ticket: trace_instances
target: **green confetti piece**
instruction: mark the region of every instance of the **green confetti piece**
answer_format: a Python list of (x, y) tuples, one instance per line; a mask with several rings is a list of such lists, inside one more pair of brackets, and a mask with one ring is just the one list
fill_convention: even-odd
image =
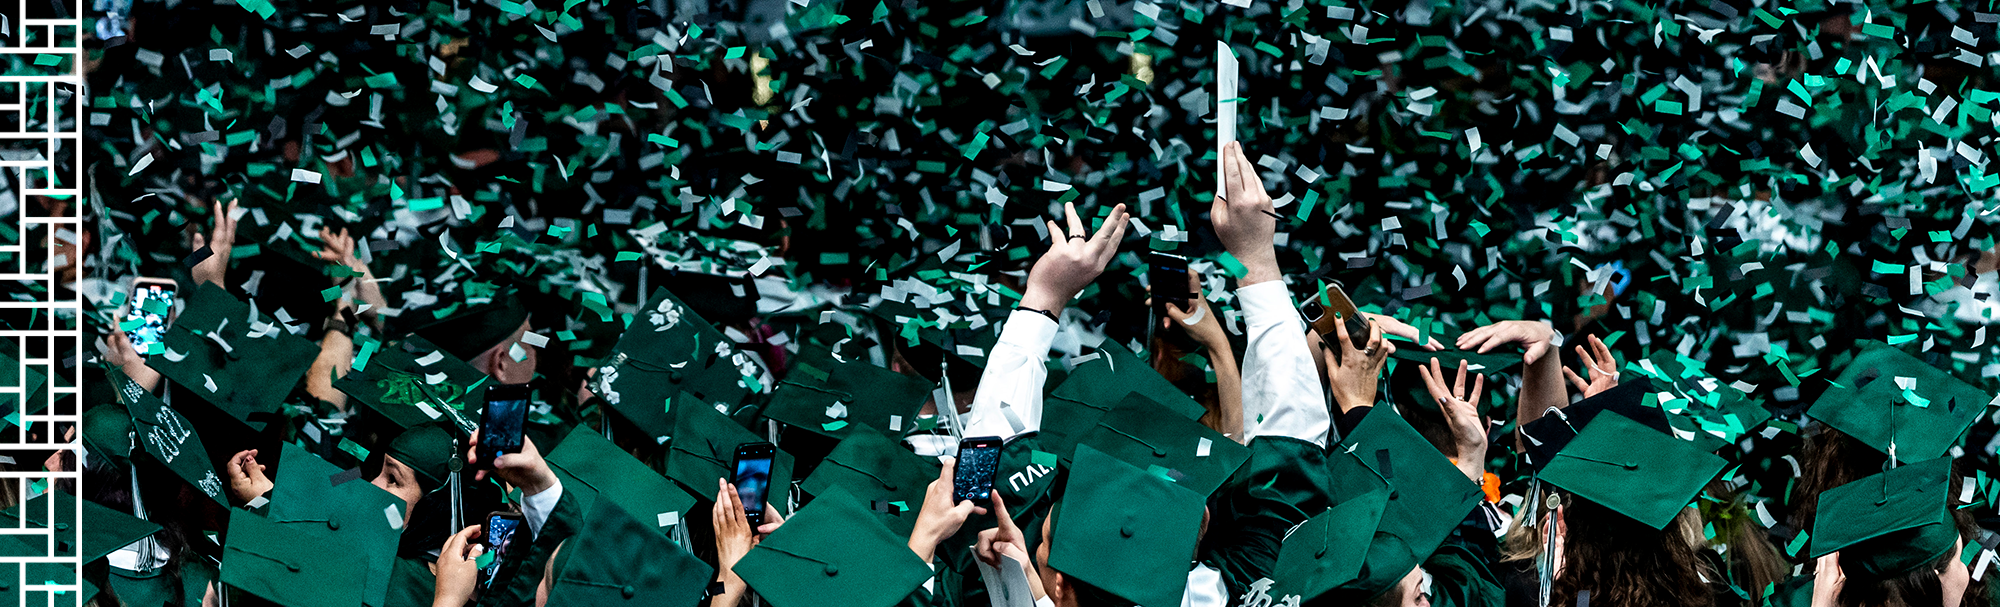
[(515, 77), (512, 81), (523, 87), (531, 89), (536, 88), (538, 84), (538, 80), (527, 74), (522, 74)]
[(1058, 467), (1059, 459), (1055, 454), (1034, 449), (1031, 453), (1031, 462), (1035, 465), (1050, 468)]

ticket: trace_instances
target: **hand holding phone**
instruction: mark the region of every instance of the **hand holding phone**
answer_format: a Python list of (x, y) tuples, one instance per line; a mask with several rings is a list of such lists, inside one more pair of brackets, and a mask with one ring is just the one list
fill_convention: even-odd
[(135, 351), (143, 356), (158, 353), (163, 349), (163, 339), (173, 317), (177, 301), (177, 283), (171, 279), (142, 277), (134, 280), (128, 302), (119, 316), (119, 329), (126, 333)]
[(999, 436), (966, 437), (960, 444), (955, 466), (953, 503), (970, 500), (976, 503), (983, 503), (990, 498), (1003, 443)]
[(1153, 304), (1159, 318), (1166, 318), (1164, 308), (1170, 304), (1183, 309), (1187, 308), (1193, 296), (1188, 290), (1189, 261), (1186, 257), (1154, 251), (1148, 253), (1148, 282)]
[(489, 514), (486, 521), (482, 540), (486, 545), (486, 553), (493, 555), (487, 566), (481, 570), (481, 587), (489, 586), (501, 567), (503, 560), (508, 557), (517, 532), (526, 522), (523, 514), (515, 512), (496, 511)]
[(767, 442), (741, 444), (735, 451), (733, 465), (733, 481), (744, 508), (746, 519), (753, 529), (763, 524), (771, 477), (772, 464), (775, 453), (775, 446)]
[(1301, 312), (1313, 330), (1326, 340), (1336, 339), (1338, 334), (1334, 322), (1346, 322), (1351, 343), (1357, 349), (1365, 349), (1370, 335), (1370, 329), (1364, 317), (1338, 282), (1329, 282), (1320, 297), (1314, 297), (1301, 306)]

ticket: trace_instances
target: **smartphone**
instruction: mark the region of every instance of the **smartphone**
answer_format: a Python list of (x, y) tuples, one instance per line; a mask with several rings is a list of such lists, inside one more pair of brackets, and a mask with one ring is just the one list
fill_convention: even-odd
[(992, 486), (996, 476), (1003, 442), (1001, 438), (996, 436), (964, 438), (959, 445), (954, 474), (954, 503), (967, 500), (982, 504), (990, 498)]
[(1357, 307), (1352, 301), (1338, 282), (1328, 282), (1322, 297), (1313, 297), (1300, 307), (1300, 311), (1312, 329), (1328, 340), (1336, 338), (1338, 334), (1335, 323), (1345, 319), (1350, 339), (1356, 349), (1364, 349), (1368, 343), (1370, 329)]
[(1173, 304), (1182, 309), (1187, 309), (1193, 295), (1187, 287), (1189, 274), (1189, 260), (1183, 256), (1154, 251), (1148, 253), (1149, 270), (1148, 275), (1151, 296), (1159, 317), (1165, 318), (1165, 305)]
[(733, 484), (743, 505), (747, 521), (753, 528), (763, 524), (765, 508), (768, 498), (772, 465), (776, 446), (766, 442), (739, 444), (734, 454), (734, 469)]
[(123, 312), (120, 316), (120, 329), (126, 333), (136, 352), (146, 355), (161, 353), (164, 335), (173, 318), (177, 294), (177, 284), (173, 279), (142, 277), (133, 281), (131, 295)]
[(477, 459), (480, 466), (490, 468), (499, 456), (518, 452), (523, 448), (523, 429), (532, 392), (527, 384), (503, 384), (490, 387), (486, 394), (486, 400), (481, 417)]
[(489, 514), (484, 527), (483, 540), (486, 545), (486, 553), (493, 555), (491, 561), (481, 570), (482, 586), (489, 586), (496, 576), (511, 547), (517, 531), (524, 526), (525, 519), (521, 513), (501, 511), (496, 511)]

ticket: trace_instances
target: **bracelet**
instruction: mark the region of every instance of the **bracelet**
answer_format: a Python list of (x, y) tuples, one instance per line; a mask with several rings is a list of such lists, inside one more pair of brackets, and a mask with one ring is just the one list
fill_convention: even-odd
[(1060, 324), (1060, 321), (1056, 314), (1050, 311), (1026, 307), (1016, 305), (1013, 310), (1020, 311), (1027, 311), (1037, 313), (1046, 317), (1053, 322)]

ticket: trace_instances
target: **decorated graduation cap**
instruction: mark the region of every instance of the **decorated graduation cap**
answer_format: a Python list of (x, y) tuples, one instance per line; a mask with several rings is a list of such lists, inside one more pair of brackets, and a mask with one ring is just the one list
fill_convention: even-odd
[(546, 458), (550, 467), (563, 482), (566, 496), (573, 495), (592, 504), (600, 498), (622, 507), (634, 518), (663, 535), (672, 525), (679, 524), (698, 502), (695, 497), (586, 426), (578, 426)]
[(480, 418), (486, 390), (492, 382), (485, 374), (420, 336), (412, 336), (392, 343), (370, 342), (363, 345), (351, 365), (355, 370), (335, 380), (333, 386), (388, 420), (399, 430), (440, 422), (465, 426)]
[(1897, 577), (1933, 563), (1956, 548), (1960, 533), (1952, 515), (1951, 488), (1952, 483), (1951, 458), (1943, 457), (1893, 468), (1829, 490), (1821, 494), (1811, 538), (1813, 558), (1839, 550), (1841, 571), (1856, 577), (1879, 580)]
[(1602, 412), (1543, 467), (1540, 479), (1656, 529), (1663, 529), (1728, 463), (1691, 441), (1682, 440), (1612, 411)]
[(231, 517), (222, 560), (221, 582), (286, 607), (379, 606), (383, 604), (408, 503), (360, 478), (358, 470), (343, 471), (298, 446), (286, 443), (268, 509), (262, 517), (253, 512), (239, 512)]
[(802, 491), (817, 496), (839, 489), (866, 503), (884, 524), (899, 535), (907, 535), (912, 531), (929, 483), (938, 477), (940, 466), (935, 460), (917, 455), (897, 442), (867, 427), (859, 427), (849, 433), (801, 484)]
[(1981, 415), (1992, 396), (1890, 345), (1872, 341), (1842, 372), (1835, 385), (1827, 389), (1808, 411), (1808, 415), (1853, 437), (1875, 449), (1903, 461), (1928, 459), (1943, 456)]
[(679, 410), (737, 404), (754, 391), (762, 391), (757, 378), (761, 371), (725, 336), (664, 288), (657, 290), (620, 337), (613, 355), (598, 368), (592, 390), (609, 406), (648, 435), (656, 438), (667, 436), (674, 428)]
[(863, 426), (898, 437), (913, 428), (918, 413), (933, 387), (930, 381), (894, 372), (863, 360), (840, 360), (831, 348), (815, 344), (806, 346), (796, 359), (785, 379), (778, 382), (764, 411), (765, 416), (814, 433), (834, 437), (843, 437)]
[[(190, 420), (117, 370), (112, 369), (107, 371), (121, 407), (98, 407), (92, 411), (103, 409), (119, 409), (125, 413), (126, 431), (133, 433), (125, 439), (137, 443), (141, 452), (164, 466), (219, 505), (229, 507), (222, 483), (199, 433)], [(91, 431), (92, 419), (85, 422), (86, 434)]]
[(1374, 406), (1336, 448), (1350, 453), (1353, 458), (1329, 457), (1336, 495), (1364, 494), (1379, 485), (1388, 487), (1387, 504), (1361, 580), (1354, 586), (1368, 591), (1369, 598), (1388, 588), (1431, 555), (1484, 497), (1481, 488), (1393, 410)]
[(907, 547), (907, 539), (888, 529), (863, 501), (836, 487), (812, 501), (744, 556), (733, 569), (757, 593), (775, 607), (808, 607), (823, 605), (836, 596), (839, 604), (851, 607), (890, 607), (915, 593), (934, 572)]
[[(680, 412), (665, 461), (665, 475), (680, 484), (689, 493), (707, 501), (714, 499), (712, 493), (720, 480), (732, 478), (735, 451), (740, 445), (765, 441), (713, 408), (703, 405), (692, 405)], [(795, 460), (791, 454), (779, 448), (774, 455), (770, 477), (774, 498), (784, 494), (777, 489), (789, 487)], [(787, 506), (784, 499), (774, 499), (772, 503), (783, 511)]]
[(163, 338), (164, 353), (150, 358), (148, 364), (168, 378), (257, 431), (279, 414), (280, 405), (306, 372), (319, 350), (313, 343), (288, 333), (282, 325), (272, 322), (267, 315), (212, 284), (202, 284), (188, 299), (185, 309)]
[(1210, 495), (1250, 457), (1248, 448), (1194, 420), (1182, 417), (1167, 407), (1140, 393), (1134, 392), (1125, 395), (1115, 407), (1098, 417), (1095, 426), (1083, 432), (1079, 438), (1079, 452), (1085, 445), (1178, 483), (1202, 496)]
[(1094, 358), (1076, 365), (1065, 380), (1050, 393), (1048, 400), (1065, 400), (1101, 410), (1109, 410), (1117, 406), (1130, 394), (1142, 394), (1177, 415), (1191, 420), (1200, 418), (1206, 411), (1201, 405), (1154, 370), (1149, 364), (1121, 346), (1108, 345), (1097, 350)]
[(1629, 380), (1598, 394), (1581, 400), (1566, 407), (1544, 413), (1541, 417), (1523, 426), (1522, 433), (1527, 449), (1525, 456), (1529, 465), (1538, 471), (1548, 463), (1600, 414), (1607, 411), (1614, 412), (1663, 434), (1670, 434), (1673, 429), (1666, 412), (1651, 402), (1651, 381), (1643, 378)]
[(1204, 505), (1203, 495), (1172, 481), (1085, 445), (1078, 446), (1061, 496), (1052, 513), (1048, 566), (1102, 591), (1140, 605), (1173, 605), (1185, 592), (1188, 568), (1196, 547)]
[(629, 511), (610, 500), (597, 500), (585, 517), (578, 532), (562, 544), (553, 567), (554, 578), (549, 590), (549, 604), (588, 607), (616, 605), (694, 605), (701, 600), (715, 570), (652, 528), (651, 523), (638, 520)]
[(409, 324), (407, 331), (425, 339), (443, 351), (461, 360), (471, 360), (493, 347), (501, 345), (529, 318), (530, 311), (513, 286), (479, 281), (466, 281), (457, 296), (425, 310), (405, 313)]
[(1326, 594), (1346, 590), (1358, 595), (1367, 594), (1356, 602), (1364, 601), (1378, 594), (1355, 588), (1370, 555), (1370, 550), (1388, 505), (1389, 488), (1384, 486), (1351, 498), (1309, 519), (1286, 535), (1272, 571), (1273, 584), (1271, 594), (1284, 601), (1293, 598), (1308, 602)]

